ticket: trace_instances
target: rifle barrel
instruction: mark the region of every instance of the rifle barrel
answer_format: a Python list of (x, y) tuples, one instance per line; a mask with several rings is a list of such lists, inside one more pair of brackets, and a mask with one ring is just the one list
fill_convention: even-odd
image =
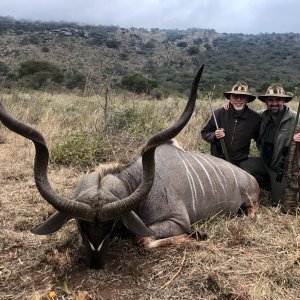
[(292, 132), (287, 145), (283, 147), (281, 156), (280, 167), (281, 167), (277, 174), (276, 179), (276, 181), (281, 182), (285, 173), (287, 169), (287, 158), (289, 155), (290, 150), (293, 139), (294, 134), (295, 134), (298, 123), (300, 111), (300, 97), (298, 100), (298, 107), (296, 116), (294, 126), (293, 132)]
[[(226, 161), (231, 162), (232, 162), (229, 153), (228, 148), (227, 146), (224, 138), (220, 138), (219, 140), (221, 145), (222, 151), (224, 155)], [(212, 106), (212, 101), (213, 91), (212, 91), (208, 93), (208, 99), (210, 107), (214, 121), (217, 130), (218, 129), (219, 129), (218, 123)], [(213, 88), (214, 91), (215, 87), (215, 85)]]

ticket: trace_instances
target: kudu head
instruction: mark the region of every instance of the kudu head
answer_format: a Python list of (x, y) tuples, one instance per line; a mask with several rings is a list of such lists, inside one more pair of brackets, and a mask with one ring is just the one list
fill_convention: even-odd
[(142, 200), (146, 198), (152, 187), (154, 179), (155, 169), (155, 163), (154, 156), (156, 147), (175, 137), (185, 126), (192, 115), (196, 101), (198, 85), (201, 77), (204, 66), (201, 66), (193, 81), (189, 98), (184, 111), (178, 120), (170, 127), (152, 136), (145, 145), (142, 151), (142, 161), (143, 171), (141, 183), (133, 193), (128, 196), (122, 196), (122, 191), (121, 187), (116, 193), (109, 185), (118, 185), (117, 179), (109, 173), (118, 172), (115, 170), (111, 170), (104, 176), (100, 186), (97, 190), (90, 191), (88, 190), (78, 194), (71, 200), (58, 195), (52, 188), (48, 180), (47, 173), (49, 154), (45, 141), (42, 135), (33, 128), (15, 119), (6, 111), (0, 102), (0, 120), (6, 127), (18, 134), (30, 140), (35, 144), (34, 176), (37, 189), (43, 198), (58, 211), (48, 218), (45, 222), (32, 229), (32, 232), (36, 234), (47, 234), (55, 232), (59, 229), (71, 218), (75, 218), (86, 250), (86, 264), (92, 268), (102, 268), (105, 262), (105, 253), (107, 249), (111, 235), (118, 220), (121, 219), (125, 225), (130, 224), (130, 230), (135, 234), (143, 236), (149, 236), (153, 233), (133, 211)]

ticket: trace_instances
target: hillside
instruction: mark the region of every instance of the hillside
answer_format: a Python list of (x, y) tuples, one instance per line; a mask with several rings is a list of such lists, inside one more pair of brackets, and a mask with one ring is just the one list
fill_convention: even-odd
[(207, 65), (202, 87), (208, 91), (215, 84), (219, 92), (230, 87), (238, 80), (244, 80), (257, 92), (264, 91), (271, 82), (281, 82), (287, 90), (293, 92), (295, 87), (300, 85), (300, 33), (246, 35), (218, 33), (211, 29), (166, 30), (155, 28), (149, 30), (141, 28), (122, 28), (115, 26), (93, 26), (65, 23), (16, 20), (9, 17), (0, 17), (0, 63), (6, 67), (6, 72), (0, 72), (3, 81), (13, 77), (21, 63), (28, 60), (44, 60), (60, 66), (64, 71), (77, 70), (99, 82), (107, 76), (114, 76), (118, 82), (123, 76), (138, 73), (142, 74), (148, 78), (157, 81), (159, 85), (170, 92), (185, 92), (188, 88), (196, 70), (202, 62)]

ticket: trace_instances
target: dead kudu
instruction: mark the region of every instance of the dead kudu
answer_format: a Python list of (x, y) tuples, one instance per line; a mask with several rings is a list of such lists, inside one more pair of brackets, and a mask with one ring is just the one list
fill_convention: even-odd
[(71, 217), (76, 219), (86, 252), (86, 264), (92, 268), (102, 268), (105, 263), (105, 256), (112, 233), (120, 222), (124, 224), (131, 233), (137, 235), (140, 245), (146, 248), (153, 248), (174, 243), (189, 241), (188, 236), (191, 232), (191, 224), (215, 214), (236, 215), (242, 207), (247, 214), (253, 215), (258, 205), (259, 188), (254, 178), (242, 170), (225, 161), (206, 154), (185, 151), (169, 142), (173, 138), (183, 129), (192, 115), (196, 100), (198, 86), (203, 69), (203, 65), (198, 72), (192, 84), (191, 93), (184, 112), (174, 125), (152, 136), (145, 145), (141, 155), (130, 164), (122, 167), (114, 165), (104, 168), (100, 166), (94, 171), (82, 178), (76, 189), (72, 200), (61, 197), (52, 188), (47, 177), (47, 170), (49, 155), (45, 141), (41, 134), (31, 127), (12, 118), (0, 103), (0, 119), (4, 125), (13, 131), (33, 141), (36, 150), (34, 168), (34, 175), (37, 188), (42, 197), (58, 211), (31, 231), (36, 234), (50, 234), (61, 228)]

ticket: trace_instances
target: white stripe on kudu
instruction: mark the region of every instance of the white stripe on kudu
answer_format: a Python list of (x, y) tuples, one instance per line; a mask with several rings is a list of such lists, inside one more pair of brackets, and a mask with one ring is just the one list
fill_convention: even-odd
[[(235, 169), (237, 168), (234, 165), (226, 163), (226, 169), (230, 170), (233, 175), (234, 180), (235, 182), (235, 184), (238, 188), (238, 184), (237, 179), (234, 170)], [(212, 170), (218, 169), (221, 175), (223, 175), (221, 178), (225, 178), (225, 182), (227, 178), (223, 176), (225, 176), (224, 172), (223, 172), (218, 168), (218, 164), (212, 159), (214, 159), (212, 156), (211, 160)], [(208, 160), (208, 156), (206, 156), (202, 154), (201, 156), (204, 161), (206, 157)], [(221, 182), (221, 179), (218, 177), (223, 187), (224, 191), (226, 191), (225, 187), (224, 186)], [(223, 163), (225, 163), (225, 161), (220, 161)]]
[[(201, 176), (203, 176), (202, 172), (197, 172), (193, 166), (192, 162), (185, 154), (185, 159), (189, 166), (192, 170), (196, 177), (199, 184), (201, 188), (203, 197), (205, 196), (205, 190), (203, 186), (203, 184), (201, 180)], [(194, 153), (189, 153), (197, 162), (198, 164), (203, 170), (206, 175), (207, 179), (208, 179), (212, 189), (215, 198), (215, 191), (213, 183), (211, 180), (210, 176), (205, 167), (198, 159), (197, 160), (193, 154)]]
[[(189, 183), (191, 191), (192, 199), (192, 204), (194, 212), (196, 212), (196, 208), (195, 203), (196, 205), (197, 194), (193, 177), (190, 172), (184, 159), (184, 156), (180, 156), (181, 151), (178, 151), (176, 148), (176, 153), (178, 156), (180, 160), (181, 160), (185, 167), (187, 176)], [(204, 190), (201, 184), (200, 182), (200, 184), (202, 192), (203, 196), (204, 194)]]
[[(224, 193), (224, 195), (227, 195), (227, 193), (225, 185), (222, 183), (225, 181), (221, 179), (224, 179), (224, 174), (219, 167), (219, 166), (216, 162), (213, 157), (211, 159), (210, 157), (206, 155), (202, 155), (201, 153), (194, 153), (195, 156), (200, 156), (200, 158), (204, 161), (209, 165), (210, 165), (211, 169), (214, 173), (220, 184)], [(226, 177), (225, 180), (226, 182)], [(219, 175), (218, 173), (219, 171)]]

